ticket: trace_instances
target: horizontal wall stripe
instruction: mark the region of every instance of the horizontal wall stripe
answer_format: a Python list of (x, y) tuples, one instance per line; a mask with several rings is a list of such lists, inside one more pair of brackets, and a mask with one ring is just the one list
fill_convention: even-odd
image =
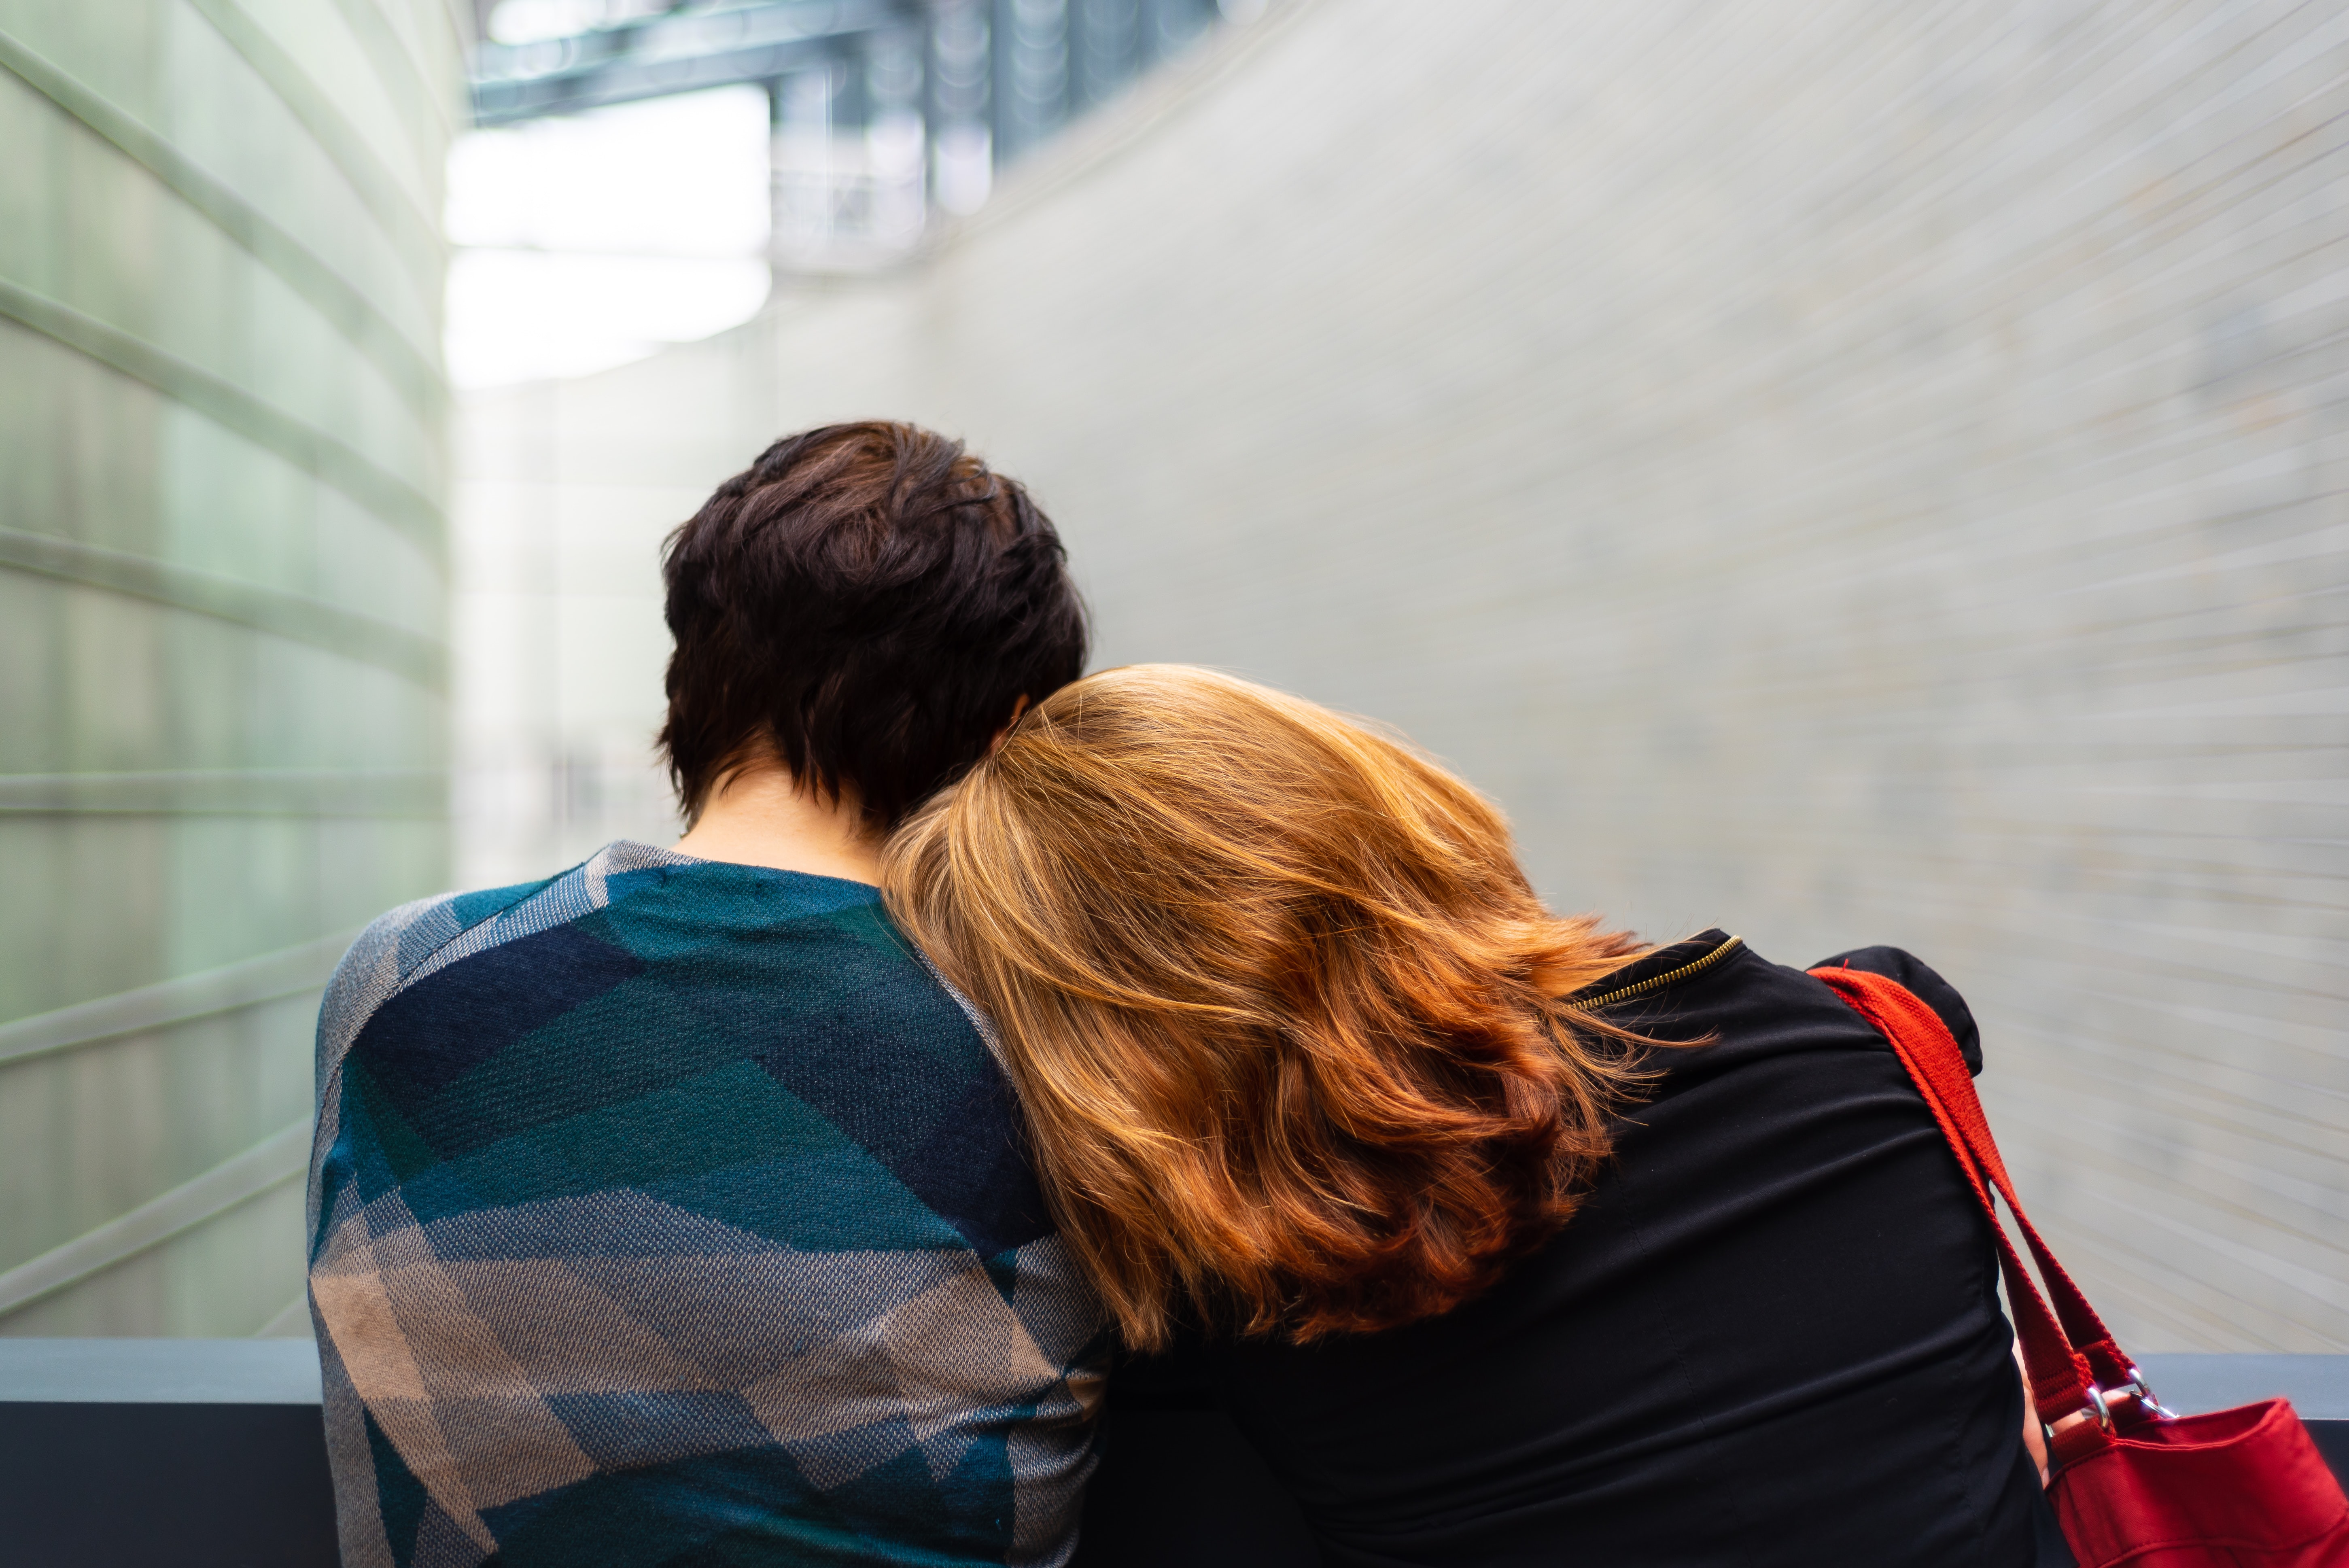
[(11, 568), (140, 598), (248, 627), (381, 667), (435, 691), (448, 689), (448, 652), (442, 644), (412, 631), (313, 599), (80, 542), (0, 527), (0, 569)]
[(444, 573), (447, 549), (441, 511), (432, 498), (336, 438), (322, 432), (225, 380), (127, 332), (8, 280), (0, 277), (0, 315), (42, 334), (157, 390), (280, 457), (351, 498), (414, 541)]
[(0, 816), (92, 814), (276, 816), (341, 818), (441, 818), (447, 815), (449, 775), (441, 769), (326, 770), (285, 769), (222, 769), (0, 775)]
[(305, 1119), (134, 1210), (0, 1274), (0, 1316), (4, 1316), (89, 1279), (306, 1172), (312, 1120)]
[(0, 1065), (7, 1065), (132, 1034), (163, 1028), (322, 989), (357, 933), (343, 931), (236, 963), (0, 1024)]
[(382, 228), (423, 286), (438, 291), (447, 261), (435, 217), (421, 208), (304, 67), (233, 0), (188, 0), (252, 67), (309, 132)]
[(365, 294), (309, 250), (150, 128), (0, 30), (0, 67), (16, 77), (67, 114), (142, 167), (305, 298), (335, 329), (376, 365), (420, 417), (429, 420), (444, 417), (450, 401), (439, 370)]

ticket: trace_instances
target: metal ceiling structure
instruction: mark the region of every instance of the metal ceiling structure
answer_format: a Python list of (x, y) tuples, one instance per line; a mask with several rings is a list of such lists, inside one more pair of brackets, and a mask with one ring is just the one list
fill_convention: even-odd
[(477, 46), (472, 84), (476, 124), (489, 128), (729, 85), (759, 84), (769, 91), (776, 131), (776, 252), (779, 262), (854, 266), (901, 255), (917, 239), (932, 211), (968, 211), (984, 200), (994, 172), (1151, 67), (1194, 45), (1236, 5), (1216, 0), (756, 0), (750, 4), (687, 4), (563, 37)]
[(728, 85), (776, 82), (795, 72), (854, 59), (871, 48), (875, 33), (919, 30), (925, 9), (908, 0), (768, 0), (761, 5), (678, 7), (670, 12), (564, 37), (511, 44), (485, 40), (476, 46), (473, 88), (476, 124), (490, 127)]

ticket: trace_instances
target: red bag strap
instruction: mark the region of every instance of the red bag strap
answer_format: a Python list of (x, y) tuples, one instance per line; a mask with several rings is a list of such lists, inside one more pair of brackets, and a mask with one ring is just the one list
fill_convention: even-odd
[[(2081, 1291), (2028, 1220), (1997, 1149), (1961, 1048), (1936, 1011), (1898, 982), (1872, 973), (1838, 966), (1810, 971), (1886, 1037), (1927, 1104), (1992, 1226), (2037, 1411), (2048, 1426), (2084, 1410), (2102, 1414), (2101, 1398), (2092, 1401), (2090, 1389), (2115, 1390), (2140, 1384), (2135, 1370)], [(2004, 1199), (2054, 1300), (2052, 1312), (1996, 1214), (1992, 1191)], [(2099, 1423), (2084, 1423), (2088, 1432), (2101, 1432)]]

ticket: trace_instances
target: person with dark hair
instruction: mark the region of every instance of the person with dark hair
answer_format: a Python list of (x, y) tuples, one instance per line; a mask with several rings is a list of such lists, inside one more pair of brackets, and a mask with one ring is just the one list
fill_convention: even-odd
[(895, 931), (876, 889), (881, 838), (918, 803), (980, 759), (1019, 713), (1082, 673), (1088, 626), (1055, 531), (1024, 490), (943, 437), (901, 423), (827, 426), (775, 443), (670, 537), (664, 566), (674, 647), (662, 740), (689, 830), (674, 850), (621, 841), (549, 881), (411, 903), (375, 922), (344, 959), (321, 1009), (307, 1248), (344, 1563), (359, 1565), (1060, 1563), (1071, 1553), (1104, 1349), (1102, 1315), (1036, 1190), (1009, 1084), (975, 1018)]

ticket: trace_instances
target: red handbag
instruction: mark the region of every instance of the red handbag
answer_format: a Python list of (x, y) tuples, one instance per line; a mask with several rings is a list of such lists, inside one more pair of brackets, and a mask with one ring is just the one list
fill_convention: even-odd
[[(2080, 1568), (2338, 1568), (2349, 1563), (2349, 1501), (2288, 1401), (2281, 1398), (2184, 1418), (2166, 1411), (2027, 1219), (2013, 1192), (1960, 1048), (1936, 1012), (1895, 980), (1847, 967), (1811, 970), (1889, 1039), (1936, 1119), (1990, 1220), (2039, 1418), (2050, 1428), (2077, 1414), (2088, 1417), (2053, 1435), (2048, 1495)], [(2054, 1305), (2040, 1294), (1996, 1214), (1992, 1191), (2004, 1199), (2044, 1279)]]

